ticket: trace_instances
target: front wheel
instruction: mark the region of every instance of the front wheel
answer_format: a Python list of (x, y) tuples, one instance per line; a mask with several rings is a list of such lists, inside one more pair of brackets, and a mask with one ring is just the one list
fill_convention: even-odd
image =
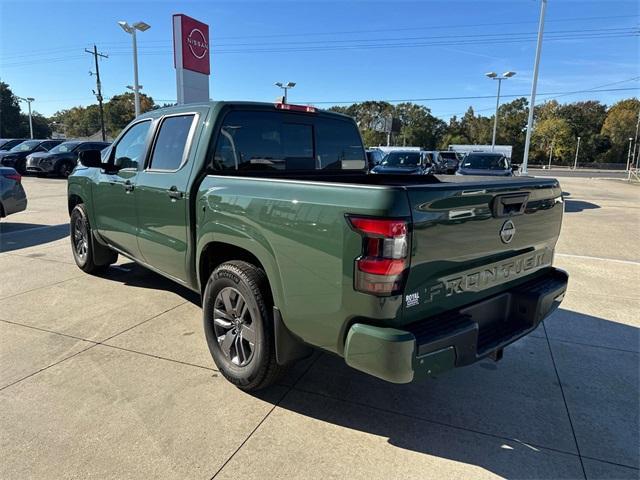
[(275, 382), (285, 369), (276, 362), (273, 322), (271, 316), (271, 304), (269, 299), (267, 279), (264, 271), (246, 262), (240, 261), (232, 261), (221, 265), (211, 274), (205, 290), (203, 299), (205, 332), (209, 348), (216, 365), (225, 378), (242, 390), (253, 391), (267, 387)]
[[(80, 269), (87, 273), (93, 274), (102, 272), (111, 264), (117, 262), (117, 254), (106, 247), (95, 245), (91, 238), (92, 234), (90, 225), (86, 210), (83, 204), (76, 205), (71, 213), (70, 224), (70, 236), (73, 255), (75, 262)], [(104, 263), (98, 264), (93, 260), (96, 258), (94, 248), (99, 248), (109, 250), (108, 252), (100, 252), (100, 258), (107, 258)]]
[(58, 175), (63, 178), (67, 179), (72, 172), (75, 167), (72, 163), (65, 161), (58, 168)]

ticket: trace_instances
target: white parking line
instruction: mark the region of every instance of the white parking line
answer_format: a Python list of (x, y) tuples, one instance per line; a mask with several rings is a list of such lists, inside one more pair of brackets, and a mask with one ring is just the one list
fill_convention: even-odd
[(615, 259), (602, 257), (590, 256), (580, 255), (568, 254), (556, 253), (555, 256), (560, 257), (576, 258), (594, 260), (598, 260), (612, 262), (627, 264), (634, 265), (640, 265), (640, 262), (635, 261)]

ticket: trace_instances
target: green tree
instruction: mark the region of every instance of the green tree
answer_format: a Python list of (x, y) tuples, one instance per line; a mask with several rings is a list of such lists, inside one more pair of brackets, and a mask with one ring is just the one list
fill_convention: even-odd
[[(500, 106), (499, 109), (498, 126), (496, 140), (496, 144), (508, 145), (512, 146), (512, 158), (515, 163), (519, 163), (523, 157), (524, 151), (524, 145), (526, 137), (526, 128), (528, 112), (528, 102), (523, 96)], [(493, 126), (493, 117), (491, 120), (491, 126)]]
[(534, 163), (547, 163), (550, 149), (553, 143), (553, 163), (557, 164), (561, 163), (568, 164), (572, 155), (575, 151), (575, 147), (576, 143), (570, 126), (567, 121), (561, 118), (553, 117), (548, 117), (537, 122), (532, 134), (531, 155), (530, 160)]
[[(104, 105), (106, 121), (106, 128), (110, 136), (116, 137), (124, 127), (134, 119), (135, 115), (134, 93), (127, 92), (122, 94), (114, 96)], [(155, 104), (152, 98), (144, 94), (140, 94), (141, 114), (153, 109)]]
[(405, 145), (420, 146), (425, 149), (430, 150), (435, 149), (441, 141), (446, 129), (446, 123), (430, 114), (430, 110), (424, 106), (411, 103), (402, 103), (395, 106), (393, 115), (401, 121), (401, 130), (399, 136)]
[(601, 133), (610, 143), (611, 148), (601, 158), (606, 162), (625, 163), (627, 158), (627, 151), (629, 142), (628, 138), (634, 138), (637, 121), (640, 110), (640, 100), (633, 98), (620, 101), (609, 108), (607, 115), (602, 128)]
[(0, 138), (5, 138), (20, 137), (24, 136), (21, 127), (21, 120), (20, 116), (21, 112), (20, 106), (17, 98), (13, 93), (7, 83), (0, 82)]
[(573, 138), (581, 137), (580, 156), (583, 162), (593, 162), (597, 160), (597, 156), (607, 150), (609, 146), (609, 142), (604, 139), (600, 134), (607, 114), (606, 106), (598, 101), (580, 101), (559, 106), (557, 116), (565, 120), (571, 129)]
[[(32, 118), (33, 134), (34, 138), (44, 139), (45, 138), (50, 138), (52, 131), (49, 121), (47, 118), (37, 112), (32, 112)], [(29, 137), (30, 132), (29, 119), (28, 114), (21, 113), (20, 118), (20, 130), (21, 134), (18, 136), (25, 137)]]

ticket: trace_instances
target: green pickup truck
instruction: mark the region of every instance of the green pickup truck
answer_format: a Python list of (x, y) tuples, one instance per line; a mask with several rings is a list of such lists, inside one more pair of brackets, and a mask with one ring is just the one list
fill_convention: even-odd
[(406, 383), (489, 357), (499, 360), (505, 346), (530, 332), (559, 305), (566, 290), (568, 275), (552, 266), (555, 245), (560, 232), (563, 209), (562, 191), (556, 179), (523, 177), (508, 178), (371, 175), (367, 173), (365, 151), (355, 122), (349, 117), (305, 106), (241, 102), (212, 102), (156, 110), (136, 118), (107, 150), (82, 152), (81, 163), (67, 181), (73, 255), (78, 266), (87, 273), (99, 273), (117, 260), (118, 253), (202, 295), (205, 334), (214, 362), (225, 377), (243, 390), (262, 389), (275, 381), (288, 365), (309, 355), (314, 347), (340, 355), (349, 366), (393, 383)]

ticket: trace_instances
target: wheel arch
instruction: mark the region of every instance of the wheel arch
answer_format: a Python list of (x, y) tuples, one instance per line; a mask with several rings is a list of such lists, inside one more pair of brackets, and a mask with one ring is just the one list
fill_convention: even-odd
[(214, 270), (220, 265), (228, 261), (239, 260), (250, 263), (263, 270), (267, 276), (267, 282), (269, 286), (272, 300), (274, 300), (272, 282), (268, 272), (263, 263), (255, 254), (242, 247), (224, 242), (212, 241), (203, 246), (199, 256), (198, 271), (198, 276), (200, 284), (200, 291), (203, 292), (209, 277)]
[(77, 205), (85, 203), (81, 196), (77, 194), (73, 193), (71, 193), (68, 197), (68, 212), (70, 216), (73, 210)]

